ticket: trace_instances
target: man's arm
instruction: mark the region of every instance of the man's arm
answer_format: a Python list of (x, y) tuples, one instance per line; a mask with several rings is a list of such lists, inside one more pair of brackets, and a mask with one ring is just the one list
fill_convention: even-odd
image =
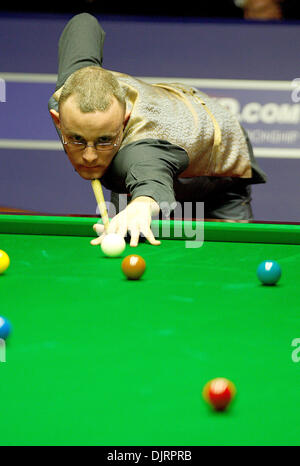
[(119, 150), (112, 162), (106, 174), (102, 177), (101, 181), (106, 188), (118, 193), (129, 193), (132, 200), (141, 196), (147, 196), (152, 198), (161, 206), (174, 204), (175, 200), (173, 185), (174, 178), (187, 168), (189, 161), (186, 151), (182, 148), (165, 141), (153, 139), (145, 139), (127, 145)]

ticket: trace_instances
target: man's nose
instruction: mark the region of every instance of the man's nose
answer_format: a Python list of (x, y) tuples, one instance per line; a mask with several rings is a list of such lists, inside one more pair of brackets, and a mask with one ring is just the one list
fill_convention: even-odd
[(82, 157), (84, 161), (91, 162), (95, 161), (97, 158), (97, 154), (95, 148), (90, 146), (87, 146), (83, 153)]

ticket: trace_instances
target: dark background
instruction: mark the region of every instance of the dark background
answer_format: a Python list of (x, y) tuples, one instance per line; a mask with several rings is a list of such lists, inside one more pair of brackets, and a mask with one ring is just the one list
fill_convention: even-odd
[[(3, 2), (0, 8), (3, 11), (26, 12), (32, 12), (36, 11), (48, 13), (79, 13), (84, 11), (97, 14), (130, 15), (166, 16), (171, 17), (234, 18), (239, 19), (243, 18), (243, 9), (237, 6), (234, 0), (200, 0), (188, 2), (182, 0), (178, 1), (154, 1), (150, 0), (136, 1), (89, 0), (67, 2), (55, 0), (48, 0), (39, 2), (34, 1), (16, 2)], [(296, 20), (300, 19), (300, 9), (299, 0), (279, 0), (284, 20)]]

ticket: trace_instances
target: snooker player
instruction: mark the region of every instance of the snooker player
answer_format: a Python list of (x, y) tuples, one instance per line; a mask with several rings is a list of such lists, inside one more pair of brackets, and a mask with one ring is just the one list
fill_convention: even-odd
[(79, 175), (86, 180), (99, 179), (104, 186), (112, 191), (111, 200), (118, 210), (118, 194), (127, 194), (130, 201), (127, 206), (113, 217), (106, 232), (101, 224), (93, 225), (99, 236), (90, 243), (99, 245), (105, 233), (118, 233), (124, 237), (129, 231), (131, 235), (130, 246), (137, 246), (141, 233), (153, 245), (160, 244), (151, 230), (151, 218), (162, 210), (165, 215), (169, 215), (176, 202), (204, 202), (204, 217), (213, 219), (252, 221), (251, 198), (251, 184), (266, 182), (266, 177), (255, 160), (249, 139), (235, 116), (207, 95), (193, 88), (179, 84), (149, 84), (128, 75), (102, 68), (103, 45), (105, 33), (95, 17), (87, 13), (75, 15), (67, 24), (60, 37), (58, 55), (58, 77), (55, 91), (48, 104), (51, 116), (69, 160)]

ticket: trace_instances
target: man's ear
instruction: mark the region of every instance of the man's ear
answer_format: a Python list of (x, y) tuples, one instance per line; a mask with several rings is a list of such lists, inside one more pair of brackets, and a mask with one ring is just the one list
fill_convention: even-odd
[(123, 123), (123, 128), (125, 129), (126, 126), (130, 117), (131, 113), (132, 112), (127, 111), (129, 112), (126, 112)]
[(50, 114), (54, 123), (56, 127), (60, 128), (60, 119), (59, 114), (55, 109), (51, 109), (50, 112)]

